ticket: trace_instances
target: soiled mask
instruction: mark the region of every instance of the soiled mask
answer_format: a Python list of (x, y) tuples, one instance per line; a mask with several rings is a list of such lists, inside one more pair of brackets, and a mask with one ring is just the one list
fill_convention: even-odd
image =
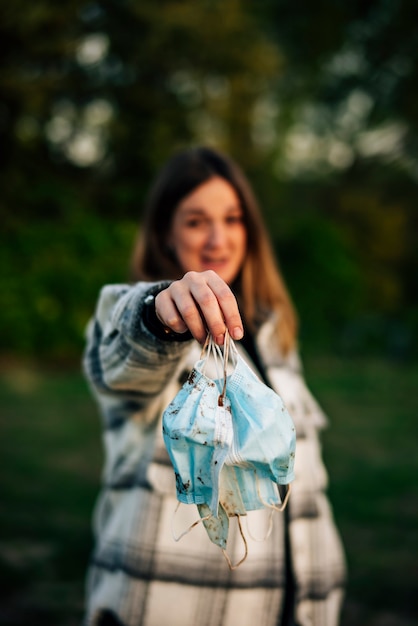
[[(280, 396), (262, 382), (239, 354), (232, 340), (226, 334), (224, 346), (220, 348), (209, 336), (202, 351), (201, 359), (195, 364), (186, 382), (163, 414), (163, 436), (175, 473), (177, 498), (180, 503), (197, 504), (201, 519), (211, 540), (221, 547), (231, 568), (237, 567), (246, 557), (247, 546), (239, 518), (248, 511), (263, 508), (282, 510), (287, 500), (282, 505), (277, 485), (289, 485), (294, 477), (294, 461), (296, 440), (293, 422)], [(241, 533), (246, 548), (244, 557), (236, 566), (232, 565), (226, 552), (230, 517), (237, 516)], [(210, 366), (216, 371), (212, 377), (208, 375)]]

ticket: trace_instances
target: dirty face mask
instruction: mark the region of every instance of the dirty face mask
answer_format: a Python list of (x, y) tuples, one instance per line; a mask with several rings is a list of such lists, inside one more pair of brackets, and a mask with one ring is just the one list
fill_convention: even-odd
[[(269, 507), (281, 510), (277, 484), (288, 485), (294, 478), (295, 431), (292, 420), (279, 396), (259, 379), (239, 354), (232, 340), (227, 335), (222, 349), (209, 337), (202, 351), (201, 359), (194, 366), (187, 381), (163, 414), (163, 437), (175, 472), (177, 497), (179, 502), (198, 505), (200, 516), (210, 539), (224, 550), (226, 549), (229, 524), (229, 517), (246, 515), (246, 511)], [(207, 376), (209, 360), (215, 367), (216, 375)], [(246, 542), (239, 522), (241, 534), (246, 547)]]

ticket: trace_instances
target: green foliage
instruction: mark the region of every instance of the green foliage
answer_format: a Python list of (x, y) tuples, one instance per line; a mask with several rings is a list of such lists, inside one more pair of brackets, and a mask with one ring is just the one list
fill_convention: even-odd
[[(72, 360), (82, 346), (82, 328), (92, 311), (97, 291), (103, 283), (124, 279), (134, 232), (150, 182), (157, 169), (175, 148), (202, 142), (228, 151), (243, 167), (261, 198), (271, 235), (300, 313), (304, 343), (339, 346), (354, 351), (383, 343), (389, 329), (406, 355), (416, 349), (412, 339), (418, 326), (416, 181), (418, 168), (416, 91), (417, 69), (413, 2), (328, 3), (231, 0), (205, 2), (136, 0), (70, 0), (63, 5), (49, 0), (19, 1), (0, 5), (0, 196), (2, 287), (4, 305), (0, 309), (0, 339), (6, 352)], [(368, 327), (381, 328), (374, 336)]]
[(130, 222), (101, 219), (92, 213), (88, 214), (79, 213), (58, 221), (40, 219), (22, 228), (20, 224), (8, 229), (2, 236), (0, 257), (2, 265), (7, 270), (0, 276), (0, 288), (3, 295), (0, 330), (0, 340), (4, 351), (60, 360), (75, 360), (80, 358), (85, 326), (93, 311), (99, 289), (107, 282), (126, 282), (130, 250), (132, 246), (135, 230)]
[(360, 269), (341, 230), (324, 217), (312, 215), (289, 221), (290, 234), (287, 241), (278, 244), (278, 255), (282, 261), (289, 286), (298, 310), (302, 312), (301, 323), (302, 346), (305, 341), (317, 348), (326, 345), (336, 345), (340, 338), (341, 330), (349, 321), (358, 309), (361, 293)]

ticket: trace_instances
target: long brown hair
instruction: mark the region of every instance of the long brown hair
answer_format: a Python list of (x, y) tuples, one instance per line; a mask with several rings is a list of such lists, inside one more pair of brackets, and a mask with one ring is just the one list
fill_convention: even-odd
[(222, 177), (235, 189), (242, 207), (247, 233), (247, 252), (241, 272), (233, 287), (239, 301), (244, 318), (250, 330), (254, 331), (267, 313), (275, 311), (277, 319), (277, 336), (281, 350), (285, 354), (296, 344), (297, 324), (295, 311), (273, 253), (272, 247), (253, 191), (242, 171), (234, 161), (215, 150), (204, 147), (198, 147), (181, 151), (173, 156), (162, 169), (151, 190), (146, 207), (143, 222), (132, 258), (132, 280), (144, 280), (179, 279), (183, 273), (167, 244), (173, 216), (179, 202), (201, 184), (214, 177)]

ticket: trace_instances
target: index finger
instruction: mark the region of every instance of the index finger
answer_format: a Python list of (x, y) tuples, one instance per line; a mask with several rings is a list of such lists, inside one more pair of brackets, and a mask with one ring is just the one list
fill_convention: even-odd
[(209, 271), (207, 274), (207, 284), (217, 299), (218, 305), (229, 333), (233, 339), (240, 340), (243, 336), (243, 325), (236, 298), (229, 286), (213, 271)]

